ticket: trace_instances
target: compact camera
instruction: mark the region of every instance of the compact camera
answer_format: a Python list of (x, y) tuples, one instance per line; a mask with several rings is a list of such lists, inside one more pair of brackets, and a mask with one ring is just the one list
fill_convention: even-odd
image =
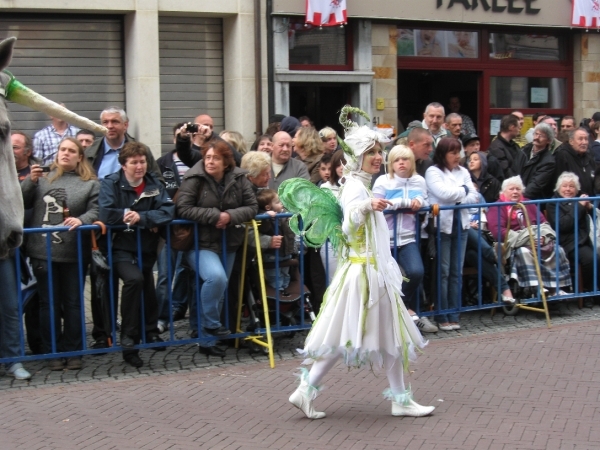
[(189, 133), (198, 133), (199, 125), (194, 123), (188, 122), (186, 125), (186, 131)]

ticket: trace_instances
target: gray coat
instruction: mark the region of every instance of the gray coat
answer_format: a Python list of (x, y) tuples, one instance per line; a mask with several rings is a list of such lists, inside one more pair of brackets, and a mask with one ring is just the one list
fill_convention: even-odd
[(272, 168), (272, 177), (269, 181), (268, 187), (277, 191), (282, 182), (288, 179), (295, 178), (303, 178), (309, 180), (311, 179), (310, 175), (305, 164), (301, 161), (296, 159), (290, 158), (283, 168), (280, 173), (276, 177)]
[[(78, 218), (87, 226), (98, 219), (99, 209), (98, 204), (99, 182), (95, 180), (83, 181), (75, 172), (68, 172), (49, 184), (47, 177), (40, 178), (36, 184), (28, 177), (22, 182), (21, 186), (25, 208), (33, 208), (30, 226), (36, 228), (61, 226), (63, 222), (63, 204), (68, 207), (70, 216)], [(52, 232), (51, 243), (52, 261), (57, 262), (73, 263), (78, 261), (77, 248), (77, 231), (66, 231), (64, 232)], [(46, 259), (46, 233), (34, 233), (29, 235), (26, 247), (28, 256), (39, 259)], [(82, 248), (86, 254), (90, 251), (89, 233), (82, 233), (83, 244)], [(49, 173), (48, 178), (51, 178), (55, 171)]]

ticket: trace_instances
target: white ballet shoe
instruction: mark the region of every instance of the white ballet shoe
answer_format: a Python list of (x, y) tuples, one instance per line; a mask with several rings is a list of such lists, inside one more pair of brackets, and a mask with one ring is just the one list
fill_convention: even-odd
[(317, 388), (310, 386), (307, 380), (302, 380), (299, 386), (289, 398), (290, 403), (291, 403), (303, 412), (308, 419), (320, 419), (326, 417), (326, 413), (324, 412), (315, 411), (313, 405), (313, 401), (316, 396), (318, 391)]
[(392, 401), (392, 416), (401, 416), (420, 417), (430, 415), (434, 411), (435, 407), (433, 406), (424, 406), (420, 405), (411, 399), (407, 402), (403, 403)]
[(408, 389), (400, 393), (394, 394), (390, 388), (386, 389), (383, 393), (385, 399), (392, 401), (392, 416), (402, 416), (419, 417), (426, 416), (432, 413), (435, 407), (431, 406), (421, 406), (412, 399), (412, 391), (410, 385), (409, 385)]

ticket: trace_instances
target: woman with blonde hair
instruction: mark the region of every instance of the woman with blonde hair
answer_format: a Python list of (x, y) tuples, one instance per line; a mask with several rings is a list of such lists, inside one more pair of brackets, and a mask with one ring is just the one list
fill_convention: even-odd
[(233, 147), (242, 155), (246, 154), (248, 152), (246, 144), (243, 137), (240, 132), (234, 131), (224, 130), (218, 135)]
[(310, 177), (310, 181), (316, 184), (320, 181), (319, 163), (324, 150), (324, 146), (318, 132), (313, 128), (301, 127), (297, 132), (293, 140), (294, 148), (299, 160), (303, 162), (307, 167)]
[(404, 300), (419, 328), (426, 332), (437, 332), (437, 328), (426, 318), (419, 319), (413, 311), (417, 306), (417, 292), (424, 275), (424, 268), (418, 245), (416, 241), (416, 231), (420, 222), (416, 213), (419, 209), (429, 206), (426, 183), (424, 178), (416, 173), (414, 154), (409, 148), (403, 145), (399, 145), (392, 148), (388, 156), (388, 174), (379, 176), (373, 187), (373, 197), (389, 200), (392, 204), (388, 209), (393, 210), (402, 210), (398, 213), (385, 215), (389, 230), (390, 246), (404, 274), (408, 280), (403, 285)]
[(324, 145), (324, 153), (331, 153), (335, 152), (338, 148), (337, 136), (337, 132), (333, 128), (329, 127), (325, 127), (319, 131), (319, 135)]
[[(84, 270), (89, 254), (84, 252), (82, 262), (77, 255), (78, 234), (70, 232), (84, 224), (89, 225), (98, 219), (99, 210), (98, 206), (99, 184), (92, 168), (86, 158), (81, 144), (74, 138), (68, 137), (60, 142), (55, 160), (50, 167), (50, 171), (45, 177), (43, 168), (38, 165), (32, 165), (30, 174), (21, 185), (25, 207), (32, 210), (31, 227), (70, 227), (67, 232), (53, 232), (50, 241), (51, 254), (47, 254), (46, 234), (32, 233), (27, 242), (27, 253), (31, 260), (34, 273), (37, 279), (38, 292), (40, 297), (40, 323), (43, 353), (68, 352), (82, 350), (82, 329), (81, 310), (83, 299), (79, 297), (84, 288), (80, 284), (80, 269)], [(80, 357), (70, 357), (65, 362), (63, 358), (50, 360), (48, 366), (51, 370), (80, 369), (82, 365)], [(50, 302), (52, 298), (55, 338), (51, 334), (51, 325)], [(89, 243), (82, 243), (81, 248), (90, 249)], [(49, 277), (52, 276), (52, 295), (50, 291)], [(81, 234), (82, 240), (88, 236)]]

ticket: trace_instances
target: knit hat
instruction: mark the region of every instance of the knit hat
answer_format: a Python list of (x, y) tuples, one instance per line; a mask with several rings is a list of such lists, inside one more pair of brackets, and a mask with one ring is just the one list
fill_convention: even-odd
[(292, 116), (287, 116), (281, 121), (280, 126), (280, 131), (284, 131), (288, 133), (292, 138), (295, 137), (296, 133), (301, 127), (301, 125), (298, 119)]

